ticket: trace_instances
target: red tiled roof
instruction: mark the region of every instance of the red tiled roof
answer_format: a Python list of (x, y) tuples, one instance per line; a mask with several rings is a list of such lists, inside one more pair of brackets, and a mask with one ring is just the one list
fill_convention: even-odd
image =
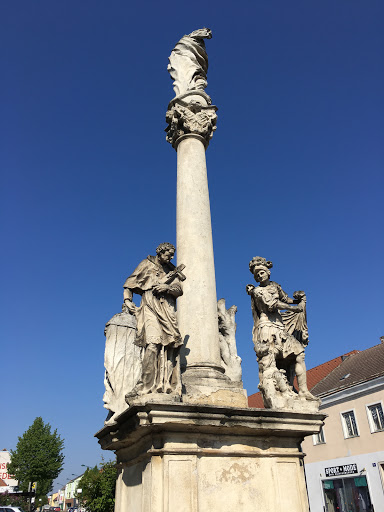
[[(308, 389), (311, 390), (323, 379), (328, 375), (344, 361), (348, 356), (359, 353), (359, 350), (354, 350), (341, 356), (339, 356), (333, 359), (315, 367), (307, 371), (307, 381)], [(248, 397), (248, 406), (254, 408), (264, 408), (262, 397), (260, 392), (256, 392), (258, 393), (253, 394)], [(297, 382), (295, 377), (294, 385), (297, 390)]]
[(253, 394), (248, 397), (248, 406), (254, 408), (264, 408), (264, 405), (262, 397), (260, 392), (256, 392), (258, 393)]
[[(324, 378), (328, 375), (344, 361), (348, 356), (359, 353), (359, 350), (354, 350), (343, 355), (326, 362), (307, 371), (307, 386), (310, 391), (316, 385)], [(297, 389), (297, 382), (295, 382), (295, 386)]]
[(384, 375), (384, 344), (383, 343), (354, 354), (350, 357), (344, 359), (342, 363), (320, 381), (316, 385), (312, 391), (317, 396), (322, 396), (332, 394), (343, 389), (351, 387), (360, 383), (367, 382), (371, 380)]

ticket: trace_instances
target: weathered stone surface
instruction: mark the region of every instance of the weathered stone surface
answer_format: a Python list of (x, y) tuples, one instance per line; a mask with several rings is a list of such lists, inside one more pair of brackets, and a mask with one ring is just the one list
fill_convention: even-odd
[(192, 399), (196, 389), (192, 390), (191, 385), (202, 383), (201, 379), (211, 380), (213, 391), (217, 390), (218, 381), (226, 381), (223, 376), (224, 370), (221, 365), (218, 326), (217, 299), (210, 208), (206, 164), (204, 144), (194, 137), (188, 137), (180, 142), (177, 148), (177, 243), (178, 258), (186, 265), (188, 278), (183, 286), (183, 296), (179, 299), (177, 313), (180, 331), (184, 340), (182, 351), (182, 365), (186, 368), (183, 379), (188, 399)]
[(218, 301), (218, 315), (219, 331), (220, 353), (225, 375), (229, 377), (231, 381), (238, 382), (242, 381), (241, 358), (237, 355), (236, 336), (236, 325), (235, 316), (238, 308), (235, 305), (226, 310), (225, 298)]
[(210, 29), (204, 28), (196, 30), (188, 35), (183, 36), (175, 46), (169, 58), (168, 70), (173, 80), (174, 89), (176, 96), (183, 94), (191, 90), (199, 90), (204, 91), (207, 85), (208, 57), (206, 52), (204, 39), (209, 39), (213, 36)]
[(183, 288), (183, 296), (179, 298), (177, 315), (181, 334), (185, 343), (181, 351), (181, 361), (183, 373), (183, 401), (190, 403), (205, 403), (225, 405), (246, 406), (246, 394), (240, 381), (234, 383), (223, 369), (219, 337), (216, 287), (211, 220), (205, 151), (216, 127), (216, 107), (212, 106), (210, 97), (204, 92), (208, 62), (203, 39), (211, 36), (205, 28), (181, 39), (172, 53), (168, 69), (175, 82), (175, 91), (177, 95), (169, 104), (167, 115), (167, 139), (177, 151), (177, 247), (178, 257), (187, 266), (188, 278)]
[(194, 135), (200, 137), (205, 146), (207, 146), (216, 129), (217, 117), (217, 107), (210, 105), (210, 98), (204, 94), (191, 93), (171, 102), (166, 113), (166, 122), (168, 123), (166, 140), (176, 148), (179, 141), (187, 135)]
[[(273, 312), (280, 316), (278, 331), (270, 309), (261, 310), (259, 296), (268, 299), (252, 285), (248, 286), (255, 314), (265, 313), (266, 325), (255, 321), (255, 348), (259, 358), (264, 396), (271, 409), (249, 409), (241, 380), (241, 369), (235, 341), (235, 306), (226, 310), (224, 299), (217, 303), (211, 222), (205, 152), (216, 126), (216, 108), (206, 93), (208, 60), (203, 39), (211, 36), (209, 29), (202, 29), (182, 38), (171, 53), (169, 70), (174, 82), (176, 96), (169, 104), (167, 114), (167, 139), (177, 151), (177, 239), (178, 257), (186, 266), (187, 279), (182, 290), (180, 281), (185, 277), (170, 264), (175, 248), (169, 244), (159, 246), (156, 257), (147, 257), (124, 284), (125, 313), (134, 314), (137, 324), (133, 344), (143, 351), (138, 381), (126, 396), (129, 407), (96, 434), (103, 449), (115, 451), (120, 469), (116, 490), (116, 512), (131, 510), (137, 512), (248, 512), (255, 509), (271, 512), (308, 512), (300, 444), (305, 436), (319, 432), (325, 415), (309, 414), (303, 403), (314, 404), (304, 385), (301, 370), (305, 368), (302, 347), (306, 340), (303, 318), (280, 314), (281, 300)], [(282, 360), (291, 368), (291, 352), (300, 383), (300, 397), (294, 394), (284, 371), (277, 363), (280, 351)], [(277, 343), (284, 340), (275, 333), (285, 329), (289, 346), (300, 345), (300, 350), (286, 351)], [(263, 281), (257, 273), (261, 289), (276, 293), (277, 284)], [(139, 309), (132, 301), (134, 292), (142, 296)], [(291, 313), (305, 313), (302, 304), (306, 295), (300, 295), (301, 310), (291, 308)], [(260, 329), (267, 325), (272, 336), (259, 336)], [(175, 298), (179, 296), (176, 322)]]
[(183, 400), (192, 403), (208, 403), (225, 405), (246, 406), (246, 397), (242, 385), (233, 383), (224, 373), (220, 349), (215, 272), (208, 185), (204, 144), (192, 136), (181, 141), (177, 149), (177, 166), (178, 170), (177, 187), (177, 247), (178, 257), (186, 266), (187, 279), (183, 285), (183, 295), (178, 300), (177, 313), (180, 331), (185, 343), (181, 349), (184, 387)]
[(128, 407), (125, 400), (125, 395), (132, 390), (138, 381), (141, 375), (142, 363), (142, 349), (134, 344), (136, 333), (136, 319), (123, 304), (123, 311), (117, 314), (107, 323), (105, 328), (106, 342), (104, 362), (105, 368), (105, 376), (104, 380), (105, 388), (105, 392), (103, 398), (105, 408), (110, 411), (105, 424), (114, 422), (116, 416), (122, 413)]
[[(248, 266), (260, 286), (247, 285), (247, 293), (251, 296), (254, 321), (253, 336), (254, 347), (259, 365), (259, 385), (266, 408), (272, 408), (308, 412), (317, 412), (321, 401), (315, 397), (308, 391), (306, 378), (305, 349), (308, 343), (308, 332), (306, 318), (306, 297), (303, 291), (295, 292), (293, 300), (284, 292), (279, 284), (270, 280), (270, 270), (273, 266), (272, 262), (260, 257), (254, 257)], [(292, 387), (295, 374), (297, 378), (299, 390), (296, 394)]]
[(186, 390), (182, 397), (183, 402), (187, 404), (205, 405), (209, 404), (215, 406), (229, 407), (227, 406), (246, 408), (248, 403), (247, 394), (245, 389), (237, 383), (230, 381), (228, 378), (218, 379), (215, 373), (207, 377), (201, 377), (198, 372), (194, 373), (193, 371), (183, 374), (183, 381)]
[(112, 427), (106, 427), (95, 435), (103, 448), (116, 451), (119, 470), (116, 493), (116, 510), (130, 510), (150, 512), (173, 512), (178, 509), (187, 512), (201, 512), (224, 511), (248, 512), (255, 509), (271, 512), (286, 510), (293, 512), (308, 512), (308, 507), (302, 461), (304, 455), (300, 450), (300, 444), (304, 436), (318, 432), (323, 423), (324, 414), (307, 414), (259, 409), (246, 409), (222, 407), (161, 404), (152, 403), (145, 406), (134, 406), (118, 418), (118, 424)]
[(186, 136), (196, 136), (207, 146), (216, 128), (217, 117), (216, 113), (217, 108), (211, 104), (211, 98), (203, 91), (207, 85), (208, 58), (205, 48), (204, 39), (210, 39), (212, 35), (210, 29), (203, 28), (183, 37), (176, 45), (169, 58), (168, 70), (174, 81), (174, 88), (176, 96), (170, 103), (166, 114), (167, 128), (167, 139), (176, 149), (179, 142)]
[[(173, 245), (168, 243), (162, 243), (156, 249), (157, 256), (150, 256), (141, 262), (124, 284), (124, 301), (126, 308), (135, 315), (137, 324), (135, 342), (136, 346), (143, 348), (142, 369), (140, 377), (136, 385), (126, 396), (127, 403), (132, 404), (137, 400), (141, 403), (146, 399), (142, 397), (153, 394), (162, 396), (161, 400), (174, 402), (176, 397), (181, 400), (181, 384), (179, 352), (183, 342), (178, 328), (175, 309), (176, 305), (176, 298), (182, 295), (181, 281), (186, 279), (182, 272), (184, 266), (176, 268), (170, 261), (174, 255), (175, 249)], [(141, 303), (138, 309), (132, 300), (133, 293), (141, 294)]]

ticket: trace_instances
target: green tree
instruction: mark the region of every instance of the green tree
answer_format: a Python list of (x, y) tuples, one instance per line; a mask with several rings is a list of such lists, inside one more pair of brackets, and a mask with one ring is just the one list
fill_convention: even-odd
[(81, 504), (86, 508), (87, 512), (114, 512), (115, 496), (115, 492), (117, 473), (116, 462), (103, 462), (98, 466), (87, 469), (79, 482), (78, 487), (82, 489), (81, 498)]
[(53, 480), (57, 478), (63, 467), (64, 456), (62, 452), (63, 448), (64, 442), (58, 434), (56, 428), (52, 433), (50, 424), (45, 424), (41, 417), (37, 417), (27, 431), (19, 438), (15, 451), (11, 451), (11, 461), (8, 466), (9, 473), (13, 474), (19, 482), (19, 488), (23, 491), (28, 491), (29, 482), (37, 482), (36, 497), (41, 498), (45, 496), (52, 488)]

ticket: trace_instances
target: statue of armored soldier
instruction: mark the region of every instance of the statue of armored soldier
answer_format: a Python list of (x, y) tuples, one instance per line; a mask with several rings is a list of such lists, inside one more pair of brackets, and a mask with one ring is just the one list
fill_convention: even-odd
[[(254, 257), (249, 264), (249, 268), (259, 286), (247, 285), (247, 292), (251, 297), (254, 322), (253, 333), (253, 342), (259, 365), (259, 386), (266, 408), (274, 408), (301, 411), (313, 411), (318, 410), (319, 400), (310, 393), (307, 386), (305, 359), (305, 348), (308, 343), (308, 332), (306, 318), (306, 297), (303, 291), (294, 292), (293, 299), (286, 294), (278, 283), (270, 280), (270, 270), (273, 266), (272, 262), (260, 257)], [(293, 389), (293, 383), (295, 375), (297, 379), (298, 389), (297, 394)]]

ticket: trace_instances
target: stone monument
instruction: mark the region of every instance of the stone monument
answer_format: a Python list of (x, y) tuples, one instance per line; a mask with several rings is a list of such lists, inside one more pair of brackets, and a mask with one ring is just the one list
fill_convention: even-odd
[(127, 306), (123, 304), (121, 313), (116, 314), (112, 319), (107, 322), (105, 329), (106, 342), (104, 362), (105, 370), (105, 375), (104, 379), (105, 391), (103, 398), (104, 406), (109, 412), (105, 424), (113, 424), (117, 416), (127, 409), (127, 404), (125, 400), (125, 395), (135, 387), (141, 375), (142, 369), (142, 353), (143, 349), (135, 344), (136, 332), (136, 317), (129, 312)]
[(170, 55), (168, 69), (172, 78), (176, 96), (171, 100), (166, 114), (167, 126), (167, 139), (177, 151), (177, 254), (188, 270), (188, 276), (184, 288), (184, 293), (178, 302), (178, 317), (180, 329), (185, 341), (182, 353), (184, 369), (183, 377), (188, 402), (247, 406), (246, 396), (242, 387), (226, 375), (222, 364), (218, 326), (218, 317), (212, 231), (205, 151), (216, 128), (217, 110), (205, 90), (207, 82), (208, 59), (204, 40), (212, 37), (211, 29), (203, 28), (185, 36), (179, 41)]
[[(182, 283), (185, 279), (183, 272), (185, 265), (175, 267), (171, 262), (176, 249), (171, 243), (161, 243), (156, 249), (156, 256), (149, 256), (144, 259), (124, 283), (124, 301), (122, 313), (116, 315), (106, 324), (105, 373), (105, 384), (104, 405), (109, 411), (105, 424), (113, 424), (115, 418), (131, 405), (150, 401), (181, 402), (180, 350), (182, 340), (177, 323), (176, 314), (176, 298), (183, 294)], [(140, 308), (133, 301), (133, 294), (141, 295)]]
[[(299, 378), (301, 369), (305, 370), (302, 348), (306, 341), (303, 316), (285, 317), (278, 312), (282, 309), (296, 315), (305, 315), (303, 294), (297, 296), (298, 305), (289, 311), (290, 298), (282, 296), (274, 311), (282, 320), (271, 336), (253, 335), (257, 348), (268, 409), (248, 409), (241, 373), (241, 362), (236, 349), (236, 305), (227, 309), (224, 298), (217, 301), (210, 209), (205, 152), (216, 128), (217, 110), (206, 93), (208, 64), (205, 40), (212, 37), (211, 30), (204, 28), (182, 37), (170, 54), (168, 69), (174, 81), (175, 96), (168, 105), (166, 137), (177, 152), (177, 256), (182, 265), (175, 267), (169, 262), (176, 249), (170, 244), (160, 244), (156, 257), (148, 256), (124, 283), (124, 309), (107, 324), (105, 406), (110, 412), (104, 426), (96, 435), (102, 448), (116, 453), (119, 472), (116, 488), (115, 512), (247, 512), (254, 510), (273, 512), (306, 512), (308, 507), (300, 444), (305, 436), (319, 432), (325, 415), (315, 412), (312, 399), (301, 378), (297, 399), (287, 379), (292, 363)], [(261, 287), (248, 286), (256, 314), (260, 309), (259, 287), (271, 294), (280, 285), (260, 282)], [(132, 300), (135, 293), (142, 296), (139, 309)], [(289, 340), (292, 350), (284, 351), (279, 345)], [(266, 312), (266, 320), (273, 324), (272, 313)], [(297, 347), (285, 332), (296, 338)], [(254, 334), (263, 325), (255, 323)], [(258, 347), (264, 343), (267, 348), (263, 351)], [(177, 297), (177, 318), (174, 312)], [(275, 390), (270, 391), (270, 380)]]
[(237, 355), (236, 336), (236, 328), (235, 315), (237, 311), (237, 307), (234, 305), (227, 310), (226, 308), (225, 299), (221, 298), (217, 303), (218, 311), (219, 333), (220, 353), (225, 375), (231, 380), (238, 383), (240, 388), (242, 385), (242, 379), (241, 358)]
[[(262, 257), (254, 257), (249, 264), (249, 268), (259, 286), (247, 285), (246, 289), (252, 300), (252, 311), (254, 320), (253, 335), (253, 342), (259, 366), (259, 387), (261, 391), (265, 407), (269, 408), (309, 412), (318, 412), (320, 400), (314, 397), (308, 390), (307, 385), (305, 359), (305, 348), (308, 343), (308, 332), (306, 314), (306, 294), (302, 291), (294, 292), (293, 299), (286, 294), (278, 283), (270, 280), (270, 270), (273, 266), (272, 262)], [(298, 385), (298, 393), (293, 392), (294, 376), (296, 376)]]

